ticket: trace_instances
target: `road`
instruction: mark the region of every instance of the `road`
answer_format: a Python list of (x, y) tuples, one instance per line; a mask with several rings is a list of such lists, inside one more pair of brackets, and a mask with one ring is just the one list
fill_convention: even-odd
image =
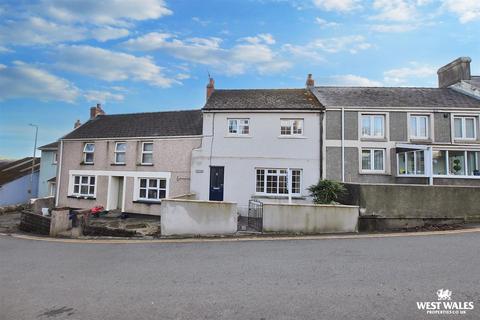
[(90, 319), (266, 319), (448, 319), (448, 316), (428, 315), (416, 308), (416, 301), (437, 301), (436, 291), (442, 288), (452, 290), (452, 301), (473, 301), (476, 308), (465, 315), (449, 316), (456, 319), (480, 319), (480, 233), (464, 234), (385, 238), (218, 242), (182, 243), (102, 244), (62, 243), (17, 239), (0, 235), (0, 319)]

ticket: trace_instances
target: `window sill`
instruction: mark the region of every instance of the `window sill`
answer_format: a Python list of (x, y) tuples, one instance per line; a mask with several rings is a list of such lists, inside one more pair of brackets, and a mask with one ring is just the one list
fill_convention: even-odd
[(83, 200), (96, 200), (96, 197), (90, 196), (82, 196), (78, 195), (80, 196), (74, 195), (68, 195), (67, 198)]
[(144, 163), (146, 164), (138, 163), (137, 162), (137, 166), (154, 166), (153, 162), (152, 164)]
[(475, 139), (460, 139), (456, 138), (455, 140), (454, 138), (454, 143), (468, 144), (469, 143), (479, 143), (479, 140)]
[(389, 142), (387, 141), (389, 140), (384, 137), (377, 138), (373, 137), (362, 137), (361, 136), (360, 141), (365, 142)]
[(124, 163), (112, 163), (109, 165), (114, 166), (126, 166), (126, 164)]
[(389, 176), (392, 175), (386, 172), (372, 171), (371, 172), (367, 171), (366, 171), (360, 171), (359, 174), (362, 175), (380, 175)]
[(433, 175), (433, 178), (438, 178), (455, 179), (480, 179), (480, 176), (476, 176), (458, 175)]
[(410, 137), (409, 140), (409, 142), (414, 143), (433, 143), (433, 141), (429, 138), (420, 138)]
[(397, 174), (396, 177), (399, 178), (428, 178), (428, 176), (424, 174), (414, 175), (416, 174)]
[(89, 163), (81, 162), (80, 165), (92, 166), (95, 164), (93, 163)]
[[(257, 199), (263, 198), (266, 199), (288, 199), (288, 195), (270, 195), (260, 194), (256, 194), (251, 197)], [(306, 199), (306, 197), (301, 195), (292, 195), (292, 199)]]
[(141, 200), (136, 200), (131, 202), (135, 203), (146, 204), (150, 205), (153, 204), (161, 205), (162, 200), (157, 201)]
[(280, 139), (307, 139), (308, 137), (301, 135), (281, 135), (277, 137)]
[(253, 136), (249, 134), (228, 134), (223, 137), (227, 138), (252, 138)]

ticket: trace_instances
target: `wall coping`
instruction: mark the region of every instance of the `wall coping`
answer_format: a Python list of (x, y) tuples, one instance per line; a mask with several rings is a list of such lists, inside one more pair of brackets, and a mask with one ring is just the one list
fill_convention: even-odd
[(362, 183), (346, 182), (343, 184), (348, 185), (369, 186), (388, 186), (409, 187), (420, 187), (429, 188), (433, 187), (444, 188), (465, 188), (476, 189), (480, 189), (480, 186), (455, 185), (435, 185), (415, 184), (411, 184), (389, 183)]
[(220, 204), (237, 205), (237, 203), (233, 202), (221, 201), (199, 200), (181, 199), (162, 199), (162, 202), (179, 202), (196, 203), (215, 204)]
[(294, 206), (313, 207), (324, 207), (331, 208), (329, 207), (340, 208), (359, 208), (359, 206), (352, 205), (332, 204), (307, 204), (291, 203), (293, 204), (285, 203), (265, 203), (262, 205), (267, 206)]

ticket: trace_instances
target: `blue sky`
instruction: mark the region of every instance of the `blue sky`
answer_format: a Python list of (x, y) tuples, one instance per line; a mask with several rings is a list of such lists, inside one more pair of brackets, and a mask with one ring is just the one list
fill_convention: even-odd
[(0, 158), (16, 158), (31, 155), (33, 147), (33, 129), (28, 123), (39, 124), (39, 145), (52, 142), (71, 130), (76, 119), (88, 120), (89, 108), (99, 101), (108, 114), (199, 108), (203, 106), (208, 72), (215, 78), (217, 88), (270, 88), (303, 87), (308, 73), (313, 73), (317, 85), (398, 86), (436, 86), (436, 69), (460, 56), (470, 56), (472, 60), (472, 74), (480, 74), (480, 42), (478, 38), (480, 27), (480, 0), (383, 0), (364, 1), (350, 0), (174, 0), (103, 0), (68, 0), (8, 1), (0, 3)]

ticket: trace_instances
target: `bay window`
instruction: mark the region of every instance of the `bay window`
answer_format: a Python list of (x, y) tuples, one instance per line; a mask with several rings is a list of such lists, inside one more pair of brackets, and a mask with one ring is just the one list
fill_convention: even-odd
[(361, 154), (361, 171), (364, 172), (381, 173), (385, 172), (385, 149), (362, 149)]
[(454, 116), (454, 138), (464, 140), (475, 140), (477, 137), (476, 118), (471, 116)]
[(385, 138), (385, 115), (379, 114), (361, 114), (361, 136), (365, 138)]
[(398, 164), (398, 175), (425, 175), (425, 154), (424, 150), (417, 150), (415, 151), (402, 152), (397, 154)]
[(432, 157), (433, 159), (433, 174), (439, 176), (480, 176), (480, 151), (470, 151), (448, 150), (442, 150), (438, 151), (433, 151)]
[[(256, 169), (256, 193), (260, 194), (273, 195), (288, 195), (288, 169)], [(301, 169), (291, 169), (291, 181), (290, 185), (292, 194), (297, 195), (301, 194)]]

